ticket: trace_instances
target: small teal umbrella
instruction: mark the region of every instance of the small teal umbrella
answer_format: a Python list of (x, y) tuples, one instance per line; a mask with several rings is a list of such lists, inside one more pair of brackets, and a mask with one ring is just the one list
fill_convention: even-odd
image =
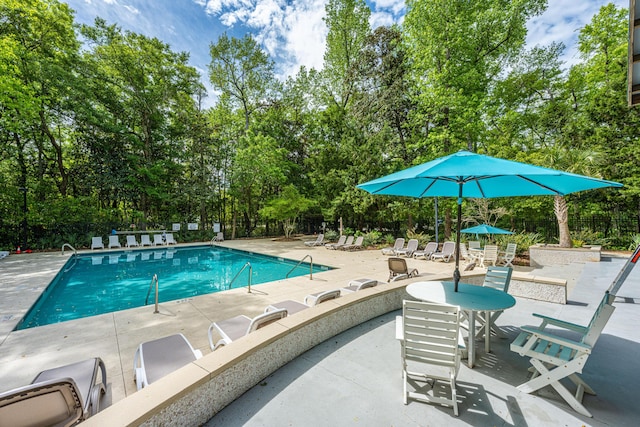
[(544, 195), (561, 196), (584, 190), (611, 187), (622, 187), (619, 183), (492, 157), (465, 151), (458, 152), (356, 186), (372, 194), (401, 196), (421, 198), (428, 197), (457, 197), (457, 239), (454, 278), (456, 292), (460, 276), (459, 269), (459, 251), (461, 220), (461, 206), (463, 197), (476, 198), (489, 198)]
[(460, 230), (461, 233), (472, 234), (514, 234), (513, 232), (496, 227), (485, 224), (481, 224), (476, 226)]

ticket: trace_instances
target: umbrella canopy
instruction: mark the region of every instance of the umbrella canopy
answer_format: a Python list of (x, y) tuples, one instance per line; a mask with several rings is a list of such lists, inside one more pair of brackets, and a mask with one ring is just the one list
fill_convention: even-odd
[(456, 291), (460, 276), (459, 269), (459, 251), (462, 199), (466, 197), (473, 198), (491, 198), (516, 196), (555, 195), (562, 196), (572, 193), (590, 189), (610, 187), (621, 187), (623, 184), (570, 173), (463, 151), (459, 152), (361, 184), (356, 186), (372, 194), (403, 196), (420, 198), (427, 197), (457, 197), (458, 208), (457, 229), (457, 239), (454, 278)]
[(468, 228), (463, 229), (459, 232), (470, 234), (514, 234), (513, 232), (496, 227), (486, 224), (481, 224), (476, 226)]

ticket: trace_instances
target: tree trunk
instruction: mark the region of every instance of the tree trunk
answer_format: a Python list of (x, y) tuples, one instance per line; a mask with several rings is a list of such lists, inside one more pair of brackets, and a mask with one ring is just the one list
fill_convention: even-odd
[(558, 222), (559, 232), (559, 246), (563, 248), (572, 248), (572, 241), (569, 230), (568, 221), (568, 208), (566, 200), (563, 196), (554, 196), (554, 212), (556, 216)]

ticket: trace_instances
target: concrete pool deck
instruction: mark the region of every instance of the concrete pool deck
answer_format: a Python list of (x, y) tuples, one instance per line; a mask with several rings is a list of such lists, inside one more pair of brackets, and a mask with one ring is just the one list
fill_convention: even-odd
[[(578, 416), (550, 390), (533, 397), (519, 392), (514, 387), (526, 380), (527, 361), (508, 350), (509, 340), (495, 340), (492, 353), (479, 355), (478, 366), (473, 370), (463, 367), (459, 379), (464, 398), (460, 418), (453, 418), (451, 410), (418, 403), (402, 404), (398, 344), (393, 338), (393, 313), (369, 321), (317, 346), (279, 370), (214, 417), (209, 425), (308, 425), (310, 420), (317, 420), (316, 425), (441, 425), (445, 423), (486, 425), (634, 425), (640, 413), (631, 392), (640, 379), (635, 358), (640, 338), (634, 329), (640, 317), (634, 296), (640, 293), (639, 271), (632, 274), (619, 293), (630, 297), (619, 304), (585, 370), (585, 378), (599, 393), (598, 397), (585, 396), (585, 405), (595, 414), (593, 419)], [(206, 331), (210, 322), (239, 314), (256, 315), (272, 302), (287, 299), (301, 300), (307, 293), (345, 286), (350, 279), (365, 277), (386, 281), (388, 271), (385, 257), (378, 251), (345, 252), (306, 247), (300, 242), (273, 242), (269, 240), (225, 241), (224, 245), (296, 259), (311, 253), (314, 262), (339, 268), (315, 275), (313, 282), (305, 277), (256, 286), (251, 294), (239, 289), (161, 305), (161, 313), (154, 315), (151, 306), (15, 332), (11, 329), (66, 260), (60, 253), (13, 255), (0, 262), (0, 391), (27, 384), (41, 369), (99, 355), (106, 362), (109, 384), (108, 399), (115, 403), (136, 390), (132, 370), (134, 352), (140, 342), (180, 332), (205, 354), (209, 353)], [(517, 326), (535, 322), (530, 313), (537, 312), (584, 324), (589, 320), (597, 303), (624, 261), (608, 258), (606, 262), (567, 266), (545, 270), (546, 276), (563, 275), (577, 283), (567, 305), (550, 304), (518, 298), (517, 308), (505, 312), (498, 323), (515, 334)], [(409, 259), (409, 266), (419, 268), (422, 280), (451, 272), (453, 264)]]

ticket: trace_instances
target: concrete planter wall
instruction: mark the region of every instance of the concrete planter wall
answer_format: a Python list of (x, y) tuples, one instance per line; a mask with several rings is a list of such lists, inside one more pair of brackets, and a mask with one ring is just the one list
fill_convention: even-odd
[(530, 260), (531, 267), (539, 267), (553, 265), (566, 265), (575, 262), (599, 262), (601, 259), (601, 246), (596, 246), (577, 248), (562, 248), (552, 245), (534, 245), (529, 248)]

